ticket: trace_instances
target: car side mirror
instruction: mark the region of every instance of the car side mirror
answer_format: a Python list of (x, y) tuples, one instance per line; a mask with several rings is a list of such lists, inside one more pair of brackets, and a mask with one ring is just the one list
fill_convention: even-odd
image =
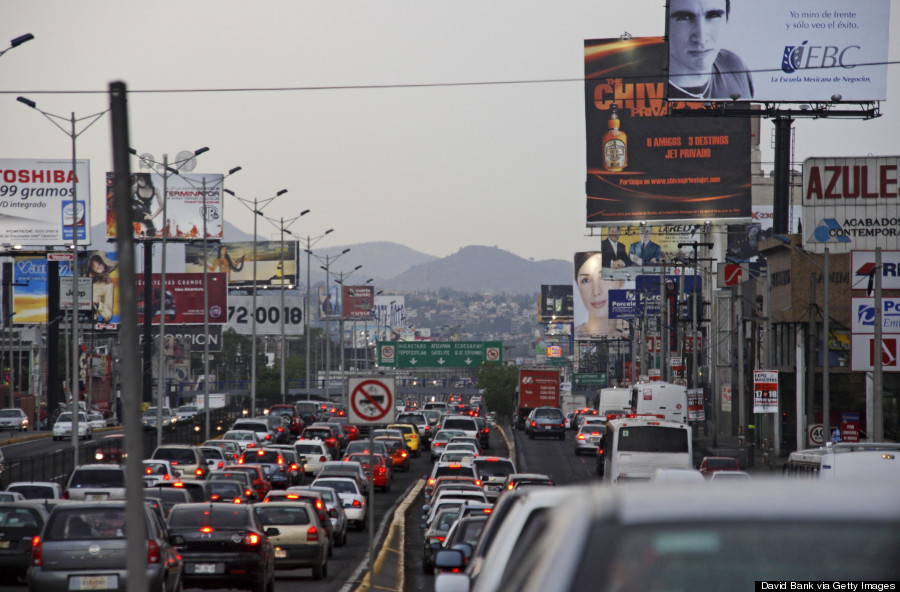
[(438, 551), (435, 555), (434, 562), (435, 566), (441, 569), (446, 570), (458, 569), (465, 566), (465, 557), (462, 550), (453, 548), (455, 549), (446, 549)]

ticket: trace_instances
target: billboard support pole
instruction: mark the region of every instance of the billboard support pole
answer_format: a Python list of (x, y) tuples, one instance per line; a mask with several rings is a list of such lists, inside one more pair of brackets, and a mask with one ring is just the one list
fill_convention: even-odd
[(788, 234), (789, 220), (791, 169), (791, 142), (793, 117), (779, 114), (774, 117), (775, 133), (774, 174), (773, 219), (773, 232), (780, 234)]
[(883, 379), (882, 328), (883, 324), (882, 313), (883, 309), (882, 294), (882, 267), (881, 248), (875, 248), (874, 287), (874, 308), (875, 316), (874, 320), (873, 357), (873, 403), (872, 424), (869, 428), (869, 441), (880, 442), (884, 441), (884, 434)]

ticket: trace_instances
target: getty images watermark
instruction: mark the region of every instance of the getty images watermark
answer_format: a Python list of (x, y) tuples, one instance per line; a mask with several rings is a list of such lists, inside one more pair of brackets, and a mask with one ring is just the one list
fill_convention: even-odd
[(892, 581), (755, 581), (755, 591), (776, 590), (838, 590), (854, 592), (859, 592), (871, 590), (875, 591), (896, 590), (900, 589), (900, 582)]

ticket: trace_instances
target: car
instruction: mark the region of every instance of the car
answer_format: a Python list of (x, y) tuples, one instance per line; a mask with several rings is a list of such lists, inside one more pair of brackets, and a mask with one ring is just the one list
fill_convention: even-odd
[(24, 577), (30, 564), (33, 538), (39, 536), (48, 516), (48, 512), (40, 502), (25, 502), (20, 500), (14, 502), (6, 501), (0, 502), (0, 581), (5, 577), (11, 580), (16, 580)]
[(7, 492), (14, 492), (22, 495), (25, 499), (34, 500), (62, 499), (64, 495), (64, 490), (57, 482), (49, 481), (17, 481), (9, 484), (6, 489)]
[(417, 426), (413, 424), (407, 424), (395, 423), (387, 426), (387, 429), (395, 429), (400, 431), (406, 440), (411, 453), (415, 457), (419, 457), (421, 453), (420, 444), (420, 438)]
[(387, 447), (389, 456), (392, 462), (392, 467), (397, 470), (408, 472), (411, 466), (411, 462), (410, 453), (407, 446), (405, 438), (399, 437), (379, 436), (373, 441), (382, 442)]
[(240, 483), (244, 491), (244, 495), (251, 504), (260, 500), (253, 483), (253, 476), (247, 471), (223, 471), (211, 471), (206, 480), (211, 483), (220, 480), (236, 481)]
[(432, 462), (436, 461), (443, 452), (445, 447), (449, 440), (458, 437), (466, 437), (466, 432), (459, 430), (438, 430), (435, 434), (431, 442), (430, 451)]
[(8, 491), (0, 491), (0, 502), (10, 502), (25, 501), (26, 499), (21, 493)]
[(243, 472), (249, 475), (253, 489), (259, 500), (263, 500), (272, 488), (271, 481), (267, 478), (266, 473), (262, 466), (258, 464), (250, 464), (246, 463), (242, 464), (229, 465), (223, 468), (223, 473), (232, 473)]
[[(364, 454), (368, 454), (370, 450), (369, 439), (361, 439), (350, 443), (344, 452), (344, 458), (350, 455), (359, 453)], [(371, 448), (372, 452), (386, 456), (389, 456), (389, 452), (384, 442), (374, 441), (373, 439)]]
[(479, 444), (482, 449), (490, 449), (490, 427), (487, 423), (487, 420), (483, 417), (476, 415), (475, 418), (476, 423), (479, 429)]
[(750, 474), (744, 471), (716, 471), (711, 474), (708, 481), (719, 483), (735, 481), (746, 481), (751, 479)]
[(360, 489), (364, 495), (368, 495), (368, 489), (369, 477), (359, 462), (342, 460), (340, 461), (330, 461), (324, 464), (317, 477), (335, 476), (342, 477), (350, 477), (357, 481)]
[(214, 439), (205, 441), (200, 445), (203, 447), (215, 446), (221, 448), (225, 454), (226, 458), (230, 464), (239, 457), (243, 449), (240, 442), (233, 440), (221, 438), (223, 439)]
[(309, 439), (311, 440), (299, 439), (292, 445), (304, 463), (304, 470), (307, 475), (316, 475), (324, 463), (333, 459), (331, 449), (330, 450), (323, 440), (315, 439)]
[(266, 527), (277, 527), (280, 532), (270, 538), (274, 547), (275, 569), (284, 569), (311, 568), (313, 580), (320, 580), (327, 575), (328, 552), (331, 547), (328, 531), (320, 521), (317, 512), (308, 501), (294, 501), (274, 502), (254, 505), (254, 511), (262, 524)]
[(437, 461), (441, 463), (448, 462), (458, 462), (470, 463), (474, 460), (474, 456), (471, 450), (465, 449), (467, 450), (458, 450), (446, 451), (441, 455)]
[(247, 430), (255, 432), (260, 442), (264, 445), (270, 443), (277, 443), (277, 434), (275, 426), (276, 421), (280, 422), (280, 418), (269, 418), (265, 416), (254, 418), (245, 418), (236, 420), (228, 431), (245, 431)]
[[(320, 521), (328, 531), (329, 546), (328, 555), (332, 555), (332, 546), (342, 546), (346, 541), (346, 515), (343, 511), (343, 503), (332, 488), (320, 488), (313, 490), (307, 487), (295, 487), (289, 490), (270, 491), (262, 503), (268, 503), (286, 501), (305, 501), (311, 503), (319, 517)], [(331, 494), (332, 503), (326, 502), (327, 495), (322, 489), (327, 489)], [(340, 512), (335, 508), (340, 508)]]
[(700, 463), (698, 469), (704, 477), (709, 478), (716, 472), (723, 471), (741, 471), (738, 460), (732, 457), (720, 456), (707, 456), (702, 458)]
[(301, 415), (299, 410), (296, 405), (285, 403), (283, 404), (277, 404), (270, 406), (268, 415), (273, 416), (287, 416), (289, 419), (287, 428), (291, 435), (292, 439), (296, 440), (300, 435), (305, 426), (305, 422)]
[(163, 519), (167, 516), (173, 506), (180, 503), (192, 503), (193, 501), (189, 492), (181, 488), (167, 487), (152, 487), (144, 489), (144, 497), (148, 500), (154, 500), (162, 513)]
[[(752, 589), (763, 571), (771, 581), (896, 581), (900, 576), (896, 553), (900, 539), (900, 499), (893, 484), (875, 481), (851, 483), (824, 483), (820, 481), (758, 479), (710, 487), (702, 483), (673, 484), (663, 488), (647, 483), (618, 488), (600, 484), (574, 489), (579, 493), (550, 509), (534, 528), (522, 536), (521, 549), (504, 567), (503, 589), (531, 592), (550, 589), (573, 590), (701, 590)], [(822, 555), (822, 540), (829, 541), (827, 554)]]
[(277, 450), (284, 458), (286, 464), (287, 480), (287, 486), (293, 486), (302, 484), (304, 479), (305, 471), (304, 462), (298, 454), (292, 445), (270, 445), (265, 448), (272, 450)]
[(192, 420), (199, 412), (199, 408), (195, 405), (181, 405), (175, 409), (176, 422), (187, 422)]
[(419, 435), (422, 442), (427, 445), (430, 440), (432, 428), (425, 413), (416, 411), (414, 412), (406, 412), (398, 414), (396, 418), (396, 423), (401, 424), (410, 424), (416, 426)]
[[(151, 406), (146, 409), (143, 414), (141, 420), (142, 425), (145, 430), (153, 430), (157, 429), (157, 424), (160, 414), (157, 407)], [(162, 427), (165, 431), (174, 429), (177, 419), (171, 408), (163, 407), (161, 410), (161, 417)]]
[[(386, 492), (390, 491), (393, 470), (392, 469), (392, 462), (386, 457), (380, 454), (358, 453), (345, 455), (344, 462), (351, 462), (358, 463), (362, 468), (367, 478), (367, 480), (371, 479), (373, 487)], [(374, 473), (371, 467), (374, 466)], [(365, 486), (368, 487), (368, 480)]]
[(589, 422), (585, 422), (578, 430), (574, 439), (574, 452), (576, 456), (584, 454), (597, 455), (599, 445), (606, 428), (605, 424)]
[(504, 492), (526, 486), (530, 487), (535, 486), (554, 486), (555, 482), (546, 474), (528, 473), (515, 473), (509, 475), (504, 483), (503, 488)]
[(258, 420), (265, 420), (268, 424), (273, 435), (272, 441), (267, 442), (273, 444), (285, 444), (296, 439), (291, 430), (291, 417), (285, 414), (270, 414), (256, 418)]
[(201, 480), (205, 478), (209, 471), (209, 467), (198, 447), (184, 444), (165, 444), (157, 446), (150, 458), (156, 460), (165, 460), (169, 461), (175, 470), (180, 471), (182, 479), (197, 479)]
[(321, 421), (315, 423), (310, 427), (327, 427), (331, 429), (338, 444), (338, 452), (337, 457), (341, 456), (344, 450), (349, 443), (349, 434), (344, 430), (344, 426), (340, 422), (334, 421)]
[(477, 469), (470, 463), (437, 463), (433, 465), (432, 470), (427, 478), (425, 488), (425, 496), (430, 495), (437, 479), (441, 477), (463, 477), (475, 480), (477, 485), (479, 485)]
[[(124, 591), (129, 589), (128, 575), (129, 551), (125, 534), (126, 504), (123, 500), (99, 502), (72, 502), (58, 505), (53, 508), (39, 537), (35, 537), (31, 551), (31, 560), (27, 575), (27, 584), (30, 591), (64, 592), (83, 589)], [(161, 592), (176, 592), (182, 589), (184, 566), (161, 516), (148, 503), (131, 510), (141, 514), (145, 522), (147, 539), (142, 545), (146, 561), (145, 576), (148, 589)]]
[(342, 502), (348, 521), (348, 525), (354, 526), (360, 531), (366, 529), (367, 504), (365, 496), (354, 479), (346, 477), (323, 477), (319, 476), (311, 483), (311, 487), (329, 487), (335, 490)]
[(341, 440), (334, 427), (318, 424), (314, 424), (305, 428), (302, 433), (300, 440), (320, 440), (326, 445), (332, 458), (340, 458), (341, 454), (342, 446)]
[(223, 440), (235, 441), (239, 444), (242, 451), (248, 448), (253, 449), (262, 447), (263, 443), (256, 432), (252, 430), (234, 429), (226, 431), (223, 435)]
[(312, 401), (296, 401), (294, 404), (305, 424), (311, 424), (319, 420), (319, 403)]
[[(71, 412), (63, 412), (58, 417), (53, 426), (52, 435), (52, 440), (61, 440), (67, 438), (71, 438), (73, 427), (73, 416)], [(87, 414), (83, 412), (79, 412), (77, 417), (78, 421), (78, 439), (92, 439), (93, 435), (93, 430), (89, 424)]]
[(284, 489), (288, 486), (289, 472), (289, 467), (280, 451), (275, 449), (261, 448), (262, 449), (245, 450), (236, 462), (240, 465), (243, 464), (258, 464), (264, 469), (266, 477), (271, 483), (272, 488)]
[(125, 499), (125, 484), (126, 480), (124, 466), (107, 464), (86, 464), (77, 466), (71, 473), (64, 489), (63, 498), (70, 500), (100, 501)]
[(215, 503), (251, 503), (255, 498), (245, 486), (243, 482), (237, 480), (219, 479), (208, 481), (207, 486), (209, 493), (209, 501)]
[(442, 488), (447, 489), (467, 489), (473, 491), (484, 491), (478, 481), (475, 477), (455, 476), (442, 476), (435, 479), (433, 484), (424, 495), (426, 503), (437, 495)]
[(217, 587), (249, 589), (253, 592), (264, 592), (274, 590), (275, 566), (274, 546), (270, 538), (281, 534), (281, 530), (273, 526), (265, 527), (251, 504), (225, 504), (191, 503), (174, 506), (166, 520), (171, 536), (179, 537), (178, 551), (184, 559), (184, 587)]
[(547, 436), (554, 437), (561, 440), (565, 440), (565, 418), (562, 410), (556, 407), (539, 407), (532, 410), (525, 422), (525, 432), (531, 440), (538, 436), (543, 437)]
[(698, 471), (694, 469), (685, 467), (661, 467), (655, 469), (650, 477), (650, 481), (663, 483), (684, 482), (704, 482), (705, 480), (702, 474)]
[(225, 451), (222, 448), (213, 446), (201, 446), (197, 447), (207, 464), (209, 471), (220, 470), (227, 464), (231, 464), (232, 459), (228, 458)]
[(568, 412), (565, 417), (566, 429), (571, 430), (576, 428), (575, 417), (575, 412)]
[(104, 429), (106, 426), (106, 420), (101, 413), (93, 412), (88, 414), (88, 422), (92, 430), (95, 431)]
[(97, 444), (94, 450), (94, 459), (96, 463), (107, 463), (120, 464), (124, 463), (127, 456), (124, 447), (124, 433), (117, 433), (108, 435), (97, 441)]
[(0, 430), (16, 430), (24, 432), (28, 430), (30, 425), (28, 415), (20, 408), (5, 408), (0, 411)]
[(142, 461), (144, 476), (143, 475), (145, 487), (152, 486), (161, 481), (175, 481), (180, 477), (181, 473), (175, 470), (169, 461), (163, 460), (154, 460), (150, 459)]
[(170, 488), (177, 489), (187, 492), (192, 502), (209, 502), (211, 495), (209, 485), (206, 480), (201, 481), (199, 480), (188, 479), (184, 480), (179, 479), (172, 481), (159, 481), (151, 485), (145, 486), (145, 490)]
[[(349, 418), (342, 416), (334, 416), (329, 419), (329, 423), (336, 423), (340, 424), (347, 437), (347, 445), (359, 439), (360, 435), (359, 428), (355, 425), (349, 423)], [(346, 453), (346, 446), (345, 451)]]
[(465, 517), (461, 517), (455, 521), (446, 535), (443, 545), (443, 549), (456, 549), (462, 551), (463, 557), (463, 566), (469, 560), (473, 553), (476, 545), (488, 519), (487, 515), (482, 514)]
[(477, 472), (478, 478), (481, 482), (484, 493), (490, 501), (495, 501), (501, 494), (507, 478), (510, 474), (516, 473), (516, 467), (514, 462), (509, 458), (493, 456), (478, 456), (473, 461)]
[(425, 574), (434, 574), (434, 556), (437, 551), (442, 548), (448, 532), (457, 519), (459, 514), (459, 508), (448, 508), (439, 512), (425, 532), (423, 542), (423, 570)]
[(451, 414), (443, 417), (441, 424), (441, 430), (452, 430), (464, 432), (463, 436), (477, 439), (479, 436), (479, 428), (474, 418), (468, 415)]

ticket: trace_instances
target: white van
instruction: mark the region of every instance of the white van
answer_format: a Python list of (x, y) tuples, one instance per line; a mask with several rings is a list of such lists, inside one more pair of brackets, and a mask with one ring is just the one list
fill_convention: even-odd
[(613, 484), (637, 481), (649, 481), (657, 469), (693, 469), (691, 430), (685, 423), (639, 416), (614, 419), (608, 422), (601, 447), (605, 450), (598, 460), (598, 473), (608, 482)]
[(614, 410), (618, 411), (631, 409), (632, 390), (629, 388), (603, 388), (600, 392), (598, 407), (598, 416), (605, 417), (608, 411)]
[(686, 424), (689, 419), (688, 405), (686, 387), (662, 381), (638, 382), (631, 388), (631, 413), (638, 415), (661, 415), (667, 420)]

